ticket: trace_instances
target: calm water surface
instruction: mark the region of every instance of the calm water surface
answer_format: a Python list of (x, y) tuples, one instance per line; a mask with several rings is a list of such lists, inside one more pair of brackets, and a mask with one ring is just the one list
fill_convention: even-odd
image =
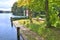
[[(16, 29), (14, 26), (13, 28), (11, 27), (10, 18), (12, 15), (11, 13), (5, 13), (7, 14), (3, 13), (0, 13), (0, 40), (17, 40), (17, 35), (16, 32), (17, 34)], [(22, 38), (20, 39), (22, 40)]]

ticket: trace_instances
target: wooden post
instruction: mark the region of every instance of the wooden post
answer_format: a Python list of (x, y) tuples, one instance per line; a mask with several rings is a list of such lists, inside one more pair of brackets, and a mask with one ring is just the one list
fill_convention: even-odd
[(10, 18), (11, 22), (11, 26), (13, 27), (13, 22), (12, 17)]
[(17, 40), (20, 40), (20, 27), (17, 27)]

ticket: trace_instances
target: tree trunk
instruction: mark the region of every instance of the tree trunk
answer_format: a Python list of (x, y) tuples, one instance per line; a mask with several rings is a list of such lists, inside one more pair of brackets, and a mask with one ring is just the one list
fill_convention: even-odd
[(28, 14), (30, 21), (30, 23), (33, 23), (32, 18), (32, 13), (30, 9), (28, 9)]
[(49, 21), (50, 17), (49, 16), (49, 12), (48, 14), (49, 10), (48, 3), (49, 5), (48, 0), (45, 0), (45, 7), (46, 19), (47, 27), (50, 27), (51, 25), (51, 23)]

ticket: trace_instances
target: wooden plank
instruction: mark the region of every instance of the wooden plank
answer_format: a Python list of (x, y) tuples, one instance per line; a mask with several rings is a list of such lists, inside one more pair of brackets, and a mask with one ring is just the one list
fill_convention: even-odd
[(16, 27), (20, 27), (22, 25), (17, 24), (19, 23), (15, 21), (13, 21), (13, 23), (15, 26)]

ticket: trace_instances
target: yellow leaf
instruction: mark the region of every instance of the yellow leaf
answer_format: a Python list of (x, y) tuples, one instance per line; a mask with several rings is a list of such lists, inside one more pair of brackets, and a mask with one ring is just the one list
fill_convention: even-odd
[(25, 5), (29, 5), (30, 1), (31, 0), (18, 0), (18, 7), (25, 6)]

